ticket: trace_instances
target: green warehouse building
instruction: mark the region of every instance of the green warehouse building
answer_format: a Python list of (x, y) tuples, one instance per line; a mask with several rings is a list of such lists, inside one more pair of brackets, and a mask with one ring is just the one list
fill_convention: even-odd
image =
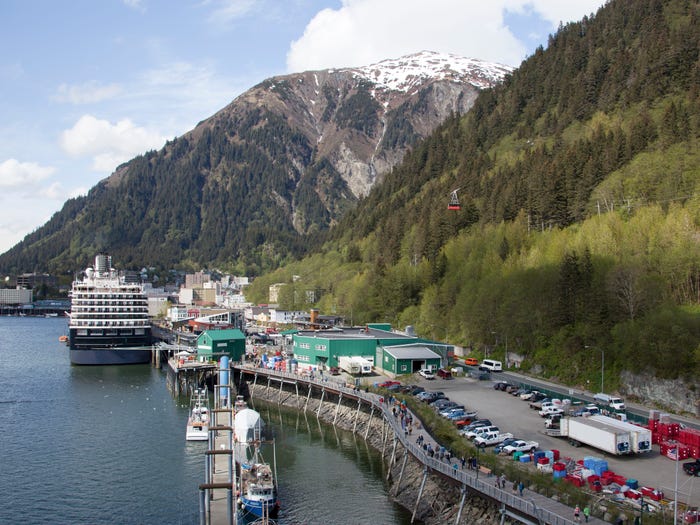
[(292, 341), (294, 357), (300, 368), (327, 368), (340, 366), (341, 357), (362, 357), (391, 376), (414, 373), (424, 367), (428, 367), (436, 369), (446, 365), (454, 354), (454, 346), (422, 339), (409, 335), (392, 331), (389, 324), (371, 324), (361, 328), (336, 328), (328, 330), (301, 330), (293, 335)]
[(207, 330), (201, 333), (197, 339), (197, 352), (198, 356), (217, 360), (224, 354), (234, 361), (240, 361), (245, 353), (245, 336), (241, 330), (237, 329), (224, 329), (220, 330)]

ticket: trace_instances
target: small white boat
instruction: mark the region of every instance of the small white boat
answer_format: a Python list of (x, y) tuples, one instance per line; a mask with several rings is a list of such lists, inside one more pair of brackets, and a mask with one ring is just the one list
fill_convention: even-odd
[(187, 423), (186, 436), (186, 441), (204, 441), (208, 440), (210, 416), (208, 405), (208, 398), (206, 389), (195, 389), (191, 397), (190, 406), (190, 411)]

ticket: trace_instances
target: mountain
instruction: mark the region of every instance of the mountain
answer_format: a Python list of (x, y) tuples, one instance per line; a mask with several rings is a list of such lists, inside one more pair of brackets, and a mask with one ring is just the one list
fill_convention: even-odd
[(497, 84), (512, 70), (508, 67), (450, 55), (424, 52), (363, 67), (313, 71), (271, 78), (243, 93), (225, 108), (162, 148), (129, 161), (89, 191), (88, 195), (68, 201), (50, 221), (0, 257), (0, 266), (6, 273), (39, 269), (55, 272), (70, 271), (83, 266), (93, 252), (108, 251), (124, 266), (174, 266), (184, 262), (194, 268), (219, 264), (251, 275), (276, 266), (291, 256), (300, 256), (400, 161), (411, 146), (428, 135), (450, 115), (468, 112), (480, 90)]
[[(297, 310), (311, 307), (344, 316), (353, 323), (386, 322), (398, 327), (412, 326), (418, 334), (465, 347), (474, 356), (516, 360), (523, 369), (585, 389), (599, 384), (603, 353), (606, 389), (624, 389), (621, 373), (634, 375), (640, 385), (663, 379), (665, 388), (688, 396), (682, 410), (700, 406), (700, 207), (700, 19), (700, 4), (683, 0), (611, 0), (594, 15), (562, 27), (499, 86), (482, 92), (468, 114), (451, 116), (408, 154), (332, 231), (329, 242), (303, 260), (257, 279), (246, 292), (249, 300), (265, 302), (270, 283), (287, 283), (280, 293), (280, 307)], [(452, 190), (458, 189), (462, 209), (448, 210)], [(305, 303), (306, 291), (314, 291), (315, 303)]]

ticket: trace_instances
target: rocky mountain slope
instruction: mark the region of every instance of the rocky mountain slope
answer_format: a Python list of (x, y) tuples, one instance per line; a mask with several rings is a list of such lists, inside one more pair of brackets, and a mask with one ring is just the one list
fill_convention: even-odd
[(467, 112), (480, 90), (498, 83), (511, 71), (508, 67), (450, 55), (425, 52), (364, 67), (314, 71), (271, 78), (243, 93), (226, 107), (162, 149), (131, 160), (91, 190), (87, 196), (69, 201), (50, 221), (0, 258), (0, 267), (7, 272), (39, 268), (48, 271), (68, 271), (83, 265), (90, 253), (105, 249), (124, 265), (174, 265), (184, 260), (196, 267), (238, 263), (240, 271), (252, 273), (275, 266), (289, 255), (298, 256), (317, 238), (317, 233), (332, 225), (402, 159), (408, 149), (430, 133), (451, 114)]

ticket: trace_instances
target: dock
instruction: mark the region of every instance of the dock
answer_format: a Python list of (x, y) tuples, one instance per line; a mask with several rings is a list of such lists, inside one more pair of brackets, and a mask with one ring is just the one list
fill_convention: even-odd
[(166, 385), (171, 394), (177, 397), (182, 393), (188, 393), (194, 388), (200, 388), (206, 386), (211, 390), (217, 379), (219, 368), (215, 362), (197, 360), (197, 354), (192, 352), (190, 347), (178, 345), (169, 345), (163, 343), (159, 344), (159, 354), (166, 350), (170, 356), (167, 360), (167, 372)]
[(205, 482), (199, 485), (200, 505), (200, 525), (237, 525), (237, 501), (235, 471), (233, 448), (233, 407), (224, 407), (216, 406), (212, 411), (212, 424), (209, 428), (209, 436), (208, 447), (205, 453)]
[[(462, 497), (459, 504), (458, 522), (468, 493), (477, 493), (480, 497), (493, 502), (498, 506), (502, 523), (505, 518), (528, 525), (542, 524), (561, 525), (574, 525), (573, 508), (533, 491), (527, 491), (526, 496), (520, 496), (510, 490), (495, 487), (491, 473), (475, 471), (456, 469), (451, 465), (429, 455), (406, 435), (384, 397), (341, 383), (264, 368), (237, 364), (232, 369), (253, 384), (271, 389), (271, 395), (280, 401), (294, 396), (298, 401), (298, 409), (306, 411), (311, 399), (319, 403), (318, 412), (322, 402), (336, 403), (338, 408), (342, 402), (347, 402), (356, 407), (356, 416), (363, 412), (370, 417), (366, 424), (356, 417), (353, 432), (366, 437), (373, 418), (381, 418), (381, 425), (388, 430), (386, 440), (393, 442), (382, 450), (382, 454), (389, 456), (389, 464), (403, 463), (398, 481), (400, 487), (406, 459), (410, 456), (423, 466), (423, 479), (413, 512), (412, 522), (422, 498), (422, 489), (429, 474), (436, 474), (449, 479), (461, 488)], [(206, 482), (200, 486), (200, 525), (236, 524), (233, 511), (235, 502), (235, 471), (233, 467), (232, 442), (232, 412), (230, 408), (214, 408), (216, 425), (210, 428), (210, 445), (206, 455)], [(589, 523), (602, 524), (607, 522), (591, 516)]]

